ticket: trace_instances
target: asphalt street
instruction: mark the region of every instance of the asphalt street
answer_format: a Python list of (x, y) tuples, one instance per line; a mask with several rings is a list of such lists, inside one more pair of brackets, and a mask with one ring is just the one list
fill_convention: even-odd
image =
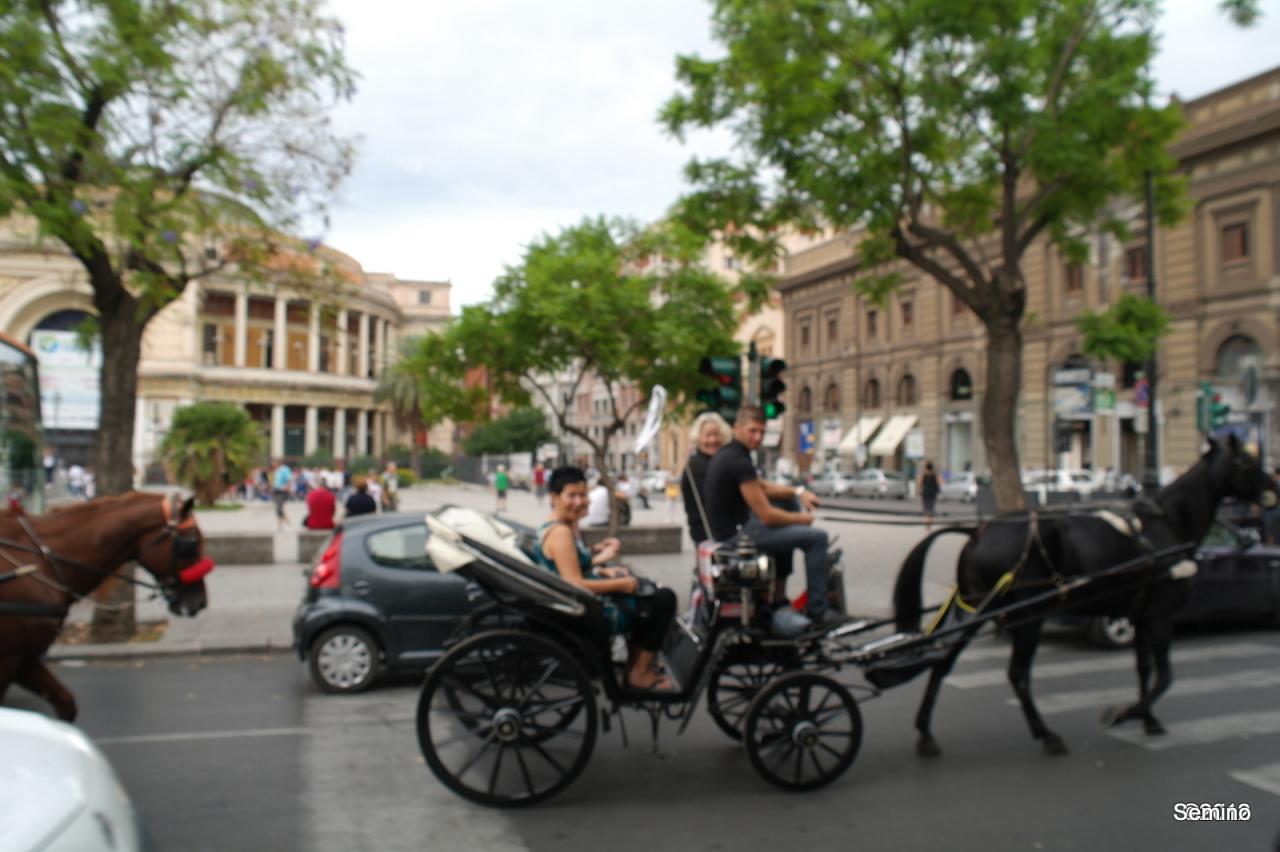
[[(1097, 721), (1101, 710), (1133, 695), (1132, 656), (1092, 650), (1074, 633), (1056, 633), (1044, 644), (1036, 669), (1036, 693), (1048, 723), (1069, 742), (1070, 756), (1047, 757), (1030, 738), (1004, 678), (1008, 650), (1000, 637), (981, 638), (966, 652), (942, 695), (934, 727), (945, 754), (935, 761), (916, 757), (910, 723), (923, 683), (914, 682), (861, 705), (866, 734), (854, 767), (829, 789), (792, 795), (770, 788), (753, 773), (741, 746), (726, 739), (702, 712), (682, 738), (666, 723), (658, 755), (651, 751), (645, 718), (629, 712), (630, 748), (623, 748), (617, 729), (601, 738), (588, 769), (565, 794), (533, 810), (496, 812), (458, 800), (434, 779), (419, 754), (413, 722), (417, 679), (409, 677), (358, 696), (323, 696), (311, 686), (300, 663), (287, 655), (177, 658), (58, 665), (84, 710), (79, 723), (105, 748), (165, 850), (584, 850), (826, 849), (1079, 850), (1110, 849), (1270, 849), (1280, 823), (1280, 671), (1276, 665), (1280, 634), (1257, 631), (1183, 633), (1174, 649), (1178, 681), (1159, 707), (1170, 735), (1148, 739), (1136, 729), (1104, 730)], [(1192, 802), (1249, 804), (1249, 821), (1191, 822), (1175, 820), (1175, 804)], [(13, 692), (8, 704), (40, 709), (28, 695)]]

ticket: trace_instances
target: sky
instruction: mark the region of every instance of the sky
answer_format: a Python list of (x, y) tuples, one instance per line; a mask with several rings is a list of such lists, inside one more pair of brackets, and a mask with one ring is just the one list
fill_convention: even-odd
[[(725, 152), (726, 136), (701, 133), (680, 144), (657, 124), (658, 109), (675, 90), (675, 57), (682, 52), (718, 56), (709, 27), (710, 4), (704, 0), (423, 0), (329, 0), (346, 31), (348, 60), (361, 76), (358, 93), (336, 116), (341, 128), (358, 137), (359, 160), (334, 208), (325, 242), (357, 259), (368, 272), (390, 272), (403, 279), (452, 280), (452, 310), (487, 299), (492, 282), (535, 238), (594, 215), (624, 216), (643, 222), (658, 219), (686, 188), (681, 169), (692, 156)], [(1156, 72), (1162, 93), (1191, 98), (1279, 65), (1280, 0), (1263, 0), (1264, 19), (1247, 31), (1232, 26), (1217, 11), (1217, 0), (1166, 0)]]

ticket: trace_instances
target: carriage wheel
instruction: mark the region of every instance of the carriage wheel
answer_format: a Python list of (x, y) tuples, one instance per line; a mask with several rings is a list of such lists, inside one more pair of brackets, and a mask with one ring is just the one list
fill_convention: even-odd
[(776, 660), (752, 657), (748, 654), (731, 652), (716, 664), (708, 684), (707, 697), (708, 710), (715, 723), (725, 734), (736, 740), (742, 740), (742, 724), (752, 701), (761, 688), (787, 671), (789, 667)]
[(765, 780), (787, 791), (807, 791), (826, 785), (844, 773), (852, 763), (860, 746), (862, 727), (859, 709), (850, 692), (830, 677), (801, 670), (783, 675), (762, 689), (747, 711), (744, 729), (745, 744), (751, 764)]
[(520, 806), (538, 803), (565, 789), (583, 770), (595, 744), (597, 725), (593, 687), (580, 665), (560, 645), (536, 635), (512, 629), (483, 633), (461, 643), (435, 665), (425, 681), (419, 701), (417, 723), (420, 746), (426, 762), (441, 782), (466, 799), (489, 806)]

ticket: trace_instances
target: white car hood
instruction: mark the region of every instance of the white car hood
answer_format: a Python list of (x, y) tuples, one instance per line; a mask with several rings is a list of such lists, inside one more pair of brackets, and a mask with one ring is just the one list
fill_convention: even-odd
[(131, 802), (104, 756), (79, 729), (32, 712), (0, 708), (0, 823), (0, 849), (51, 852), (63, 850), (133, 850), (139, 848), (138, 824)]

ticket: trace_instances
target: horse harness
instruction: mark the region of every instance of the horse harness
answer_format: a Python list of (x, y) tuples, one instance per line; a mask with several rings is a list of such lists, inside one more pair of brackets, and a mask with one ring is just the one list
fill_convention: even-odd
[[(188, 560), (199, 556), (199, 537), (188, 532), (195, 527), (194, 516), (179, 521), (175, 516), (171, 497), (166, 497), (162, 503), (165, 526), (149, 545), (171, 536), (174, 540), (170, 555), (169, 573), (158, 583), (118, 574), (119, 569), (107, 570), (88, 563), (58, 555), (40, 537), (23, 511), (15, 513), (16, 520), (31, 540), (31, 544), (0, 537), (0, 548), (28, 553), (38, 556), (50, 565), (56, 579), (40, 576), (37, 563), (20, 564), (2, 551), (0, 556), (15, 566), (13, 570), (0, 575), (0, 583), (28, 576), (67, 595), (74, 601), (87, 600), (88, 596), (76, 592), (68, 586), (62, 570), (64, 566), (75, 567), (108, 578), (112, 577), (152, 591), (152, 597), (161, 596), (170, 601), (180, 585), (198, 582), (214, 568), (213, 561), (205, 557), (182, 569), (176, 568), (180, 560)], [(0, 615), (15, 615), (32, 617), (65, 618), (71, 605), (44, 604), (26, 601), (0, 601)], [(107, 605), (94, 603), (95, 607), (102, 608)]]

